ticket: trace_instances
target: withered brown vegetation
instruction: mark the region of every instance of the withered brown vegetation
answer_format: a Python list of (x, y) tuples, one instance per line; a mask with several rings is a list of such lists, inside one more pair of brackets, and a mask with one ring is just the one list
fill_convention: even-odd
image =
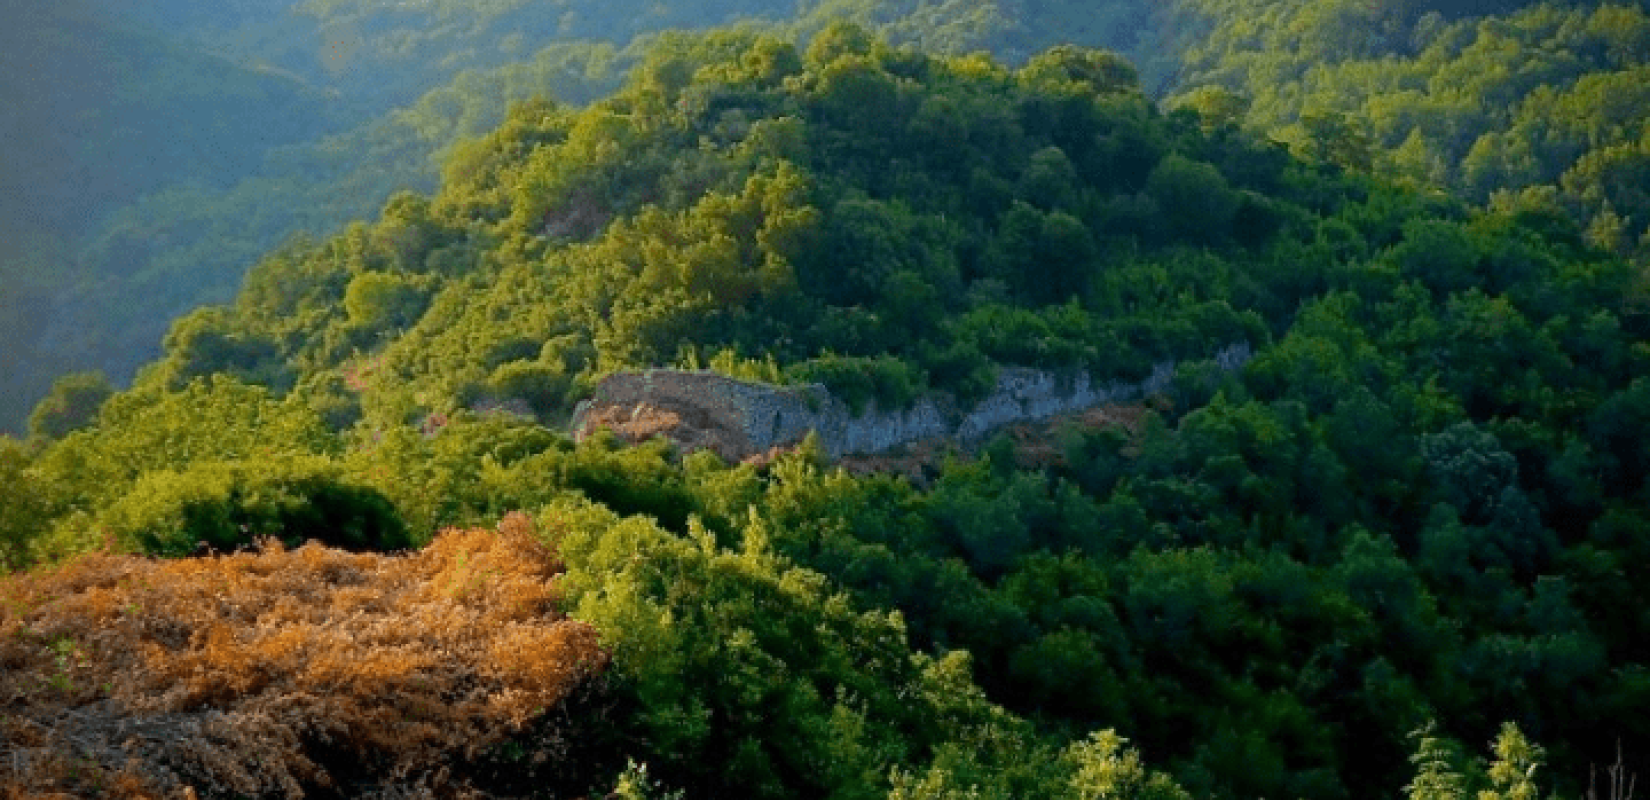
[(0, 797), (114, 796), (121, 797), (485, 796), (495, 793), (502, 772), (544, 772), (544, 763), (569, 757), (566, 703), (587, 701), (607, 662), (593, 627), (558, 614), (556, 579), (563, 567), (522, 517), (511, 517), (497, 530), (452, 530), (419, 552), (402, 555), (353, 554), (312, 544), (288, 551), (272, 541), (256, 552), (175, 561), (97, 554), (58, 567), (0, 578)]

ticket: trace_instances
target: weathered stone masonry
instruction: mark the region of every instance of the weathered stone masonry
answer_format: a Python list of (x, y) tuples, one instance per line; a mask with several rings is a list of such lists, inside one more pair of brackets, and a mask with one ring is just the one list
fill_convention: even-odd
[[(820, 385), (786, 387), (737, 380), (711, 372), (657, 369), (612, 375), (597, 385), (594, 396), (578, 405), (571, 424), (576, 438), (582, 439), (603, 425), (647, 413), (666, 416), (682, 427), (715, 432), (712, 447), (728, 458), (739, 458), (797, 444), (811, 431), (817, 431), (822, 448), (832, 457), (881, 453), (906, 443), (935, 439), (974, 443), (1004, 426), (1146, 397), (1167, 389), (1176, 369), (1174, 362), (1156, 364), (1150, 376), (1140, 382), (1096, 385), (1086, 373), (1064, 378), (1050, 372), (1020, 368), (1001, 368), (995, 391), (966, 411), (944, 392), (924, 397), (908, 408), (884, 411), (872, 404), (856, 417), (847, 405)], [(1213, 356), (1213, 361), (1223, 370), (1238, 370), (1251, 356), (1249, 344), (1228, 345)]]

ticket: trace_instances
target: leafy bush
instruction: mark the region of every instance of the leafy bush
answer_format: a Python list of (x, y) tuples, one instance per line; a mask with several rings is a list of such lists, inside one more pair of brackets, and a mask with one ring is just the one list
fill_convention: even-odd
[(710, 531), (695, 523), (685, 537), (672, 535), (643, 518), (620, 519), (598, 506), (562, 503), (545, 510), (538, 523), (568, 561), (567, 587), (574, 614), (603, 630), (617, 684), (633, 695), (640, 708), (627, 729), (666, 784), (703, 797), (882, 797), (887, 793), (890, 770), (942, 765), (941, 751), (973, 768), (969, 777), (997, 792), (989, 796), (1051, 796), (1047, 773), (1058, 773), (1053, 756), (1041, 750), (1027, 725), (986, 702), (969, 680), (966, 653), (935, 659), (910, 651), (898, 613), (855, 610), (819, 573), (795, 566), (770, 550), (765, 522), (747, 516), (737, 548), (722, 548)]
[(23, 567), (32, 560), (32, 547), (34, 539), (51, 525), (48, 509), (38, 481), (28, 470), (30, 456), (20, 444), (8, 437), (0, 436), (0, 486), (7, 487), (0, 494), (0, 575), (10, 569)]
[(356, 276), (348, 283), (343, 300), (343, 305), (351, 323), (365, 330), (379, 332), (410, 326), (424, 310), (428, 299), (416, 280), (408, 275), (371, 271), (366, 271)]
[(48, 439), (59, 439), (71, 432), (92, 424), (100, 407), (114, 392), (114, 388), (101, 372), (80, 372), (62, 376), (54, 382), (50, 394), (37, 405), (27, 420), (30, 435)]
[(792, 366), (787, 376), (796, 383), (821, 383), (836, 397), (848, 404), (853, 413), (860, 414), (874, 401), (882, 410), (906, 408), (926, 391), (926, 375), (904, 360), (892, 356), (858, 357), (829, 354)]
[(185, 470), (153, 472), (138, 480), (131, 490), (96, 516), (92, 527), (133, 551), (170, 556), (186, 555), (204, 546), (227, 552), (263, 537), (272, 537), (292, 546), (312, 540), (356, 551), (393, 551), (412, 545), (411, 536), (390, 501), (373, 489), (344, 480), (341, 468), (324, 459), (296, 459), (285, 462), (209, 462), (192, 465)]

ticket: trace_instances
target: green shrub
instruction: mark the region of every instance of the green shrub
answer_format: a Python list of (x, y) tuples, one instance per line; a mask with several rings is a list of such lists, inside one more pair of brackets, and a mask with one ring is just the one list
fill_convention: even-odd
[(94, 422), (99, 408), (114, 393), (114, 388), (102, 372), (75, 372), (58, 378), (53, 384), (50, 394), (36, 405), (28, 420), (28, 430), (31, 435), (48, 439), (59, 439), (71, 432), (88, 426)]
[(184, 470), (152, 472), (137, 481), (130, 491), (94, 517), (93, 532), (109, 536), (129, 550), (164, 556), (188, 555), (203, 546), (228, 551), (261, 537), (272, 536), (291, 546), (312, 540), (352, 550), (391, 551), (412, 545), (407, 529), (388, 500), (376, 490), (346, 482), (337, 466), (324, 459), (303, 458), (285, 462), (223, 462), (195, 464)]
[(874, 402), (883, 409), (906, 408), (927, 390), (926, 376), (921, 370), (894, 356), (854, 357), (827, 354), (793, 366), (787, 372), (794, 383), (821, 383), (836, 397), (846, 402), (855, 415), (863, 413), (868, 403)]
[(24, 566), (29, 562), (32, 542), (48, 525), (47, 505), (42, 496), (42, 488), (28, 470), (30, 459), (28, 452), (19, 443), (7, 436), (0, 436), (0, 485), (6, 488), (0, 491), (0, 575), (10, 569)]

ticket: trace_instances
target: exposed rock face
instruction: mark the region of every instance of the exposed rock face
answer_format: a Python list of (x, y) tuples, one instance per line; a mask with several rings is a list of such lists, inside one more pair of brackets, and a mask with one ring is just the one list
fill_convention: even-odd
[[(830, 457), (881, 453), (901, 445), (924, 440), (944, 439), (965, 443), (977, 442), (1002, 427), (1102, 406), (1133, 401), (1166, 390), (1175, 372), (1175, 363), (1158, 363), (1149, 377), (1138, 383), (1095, 384), (1086, 373), (1066, 378), (1049, 372), (1020, 368), (1001, 368), (995, 392), (970, 408), (963, 409), (946, 393), (934, 393), (907, 408), (883, 411), (872, 404), (858, 415), (820, 385), (786, 387), (737, 380), (708, 371), (654, 370), (611, 375), (597, 386), (594, 397), (578, 405), (572, 423), (574, 437), (581, 440), (606, 426), (627, 440), (639, 441), (663, 434), (688, 450), (709, 448), (731, 462), (799, 443), (811, 431), (817, 431), (822, 448)], [(1245, 342), (1219, 350), (1212, 360), (1224, 370), (1236, 370), (1252, 355)]]

